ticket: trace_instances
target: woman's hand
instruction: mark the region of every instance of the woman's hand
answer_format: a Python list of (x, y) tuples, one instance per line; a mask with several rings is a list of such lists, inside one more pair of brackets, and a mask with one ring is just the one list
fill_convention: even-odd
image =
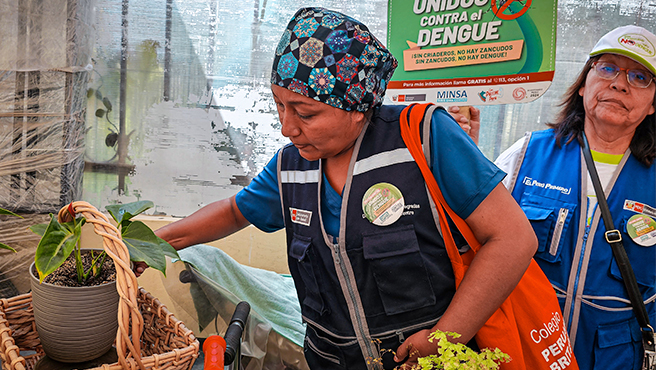
[(408, 369), (417, 364), (417, 359), (420, 357), (424, 357), (433, 354), (437, 354), (438, 350), (437, 342), (432, 343), (427, 339), (431, 333), (431, 330), (425, 329), (414, 334), (407, 338), (398, 348), (395, 355), (394, 361), (400, 363), (407, 359), (399, 368), (402, 369)]
[(142, 273), (149, 267), (145, 262), (139, 261), (133, 261), (133, 271), (137, 277), (141, 276)]
[(480, 110), (472, 106), (450, 106), (447, 110), (455, 120), (470, 137), (476, 145), (478, 145), (480, 128)]
[[(175, 222), (169, 224), (154, 231), (157, 236), (165, 240), (176, 250), (180, 250), (192, 245), (204, 243), (216, 240), (229, 235), (249, 225), (248, 221), (243, 216), (236, 205), (235, 196), (211, 203), (190, 215)], [(143, 262), (133, 262), (133, 271), (138, 278), (149, 266)]]

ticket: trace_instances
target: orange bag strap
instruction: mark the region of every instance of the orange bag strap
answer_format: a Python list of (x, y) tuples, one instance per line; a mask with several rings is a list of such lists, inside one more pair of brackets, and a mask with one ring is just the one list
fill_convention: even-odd
[[(400, 118), (401, 135), (412, 156), (419, 167), (431, 195), (436, 205), (447, 253), (454, 266), (454, 271), (458, 284), (462, 277), (460, 274), (464, 275), (464, 269), (461, 273), (456, 271), (458, 265), (466, 264), (474, 256), (465, 256), (465, 262), (456, 245), (449, 227), (445, 211), (449, 216), (470, 246), (472, 255), (479, 250), (481, 245), (476, 238), (468, 224), (450, 208), (446, 202), (425, 158), (421, 141), (421, 129), (420, 125), (424, 118), (427, 108), (433, 104), (413, 104), (403, 109)], [(430, 120), (428, 120), (427, 124), (430, 124)], [(426, 141), (430, 138), (424, 138)]]

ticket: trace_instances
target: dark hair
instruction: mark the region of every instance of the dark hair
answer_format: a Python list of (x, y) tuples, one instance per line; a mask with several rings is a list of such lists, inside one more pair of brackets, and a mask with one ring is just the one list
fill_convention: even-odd
[[(556, 118), (556, 122), (546, 124), (555, 130), (556, 144), (560, 147), (563, 140), (568, 143), (580, 136), (584, 129), (585, 113), (583, 99), (579, 94), (579, 89), (585, 85), (588, 73), (592, 68), (592, 64), (602, 56), (598, 55), (590, 58), (585, 64), (577, 79), (568, 89), (563, 97), (563, 101), (559, 104), (562, 108)], [(641, 162), (647, 166), (651, 165), (656, 157), (656, 114), (652, 114), (645, 117), (642, 123), (637, 127), (629, 147), (633, 155)], [(656, 96), (652, 103), (656, 109)]]

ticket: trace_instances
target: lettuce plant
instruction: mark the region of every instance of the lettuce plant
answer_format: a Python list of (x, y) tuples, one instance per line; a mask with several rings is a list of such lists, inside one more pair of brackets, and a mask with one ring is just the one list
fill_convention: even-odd
[[(31, 230), (42, 237), (37, 247), (35, 255), (35, 265), (41, 282), (63, 264), (72, 253), (75, 257), (78, 282), (82, 285), (89, 277), (100, 274), (106, 255), (104, 251), (92, 253), (92, 265), (85, 270), (82, 264), (80, 242), (81, 228), (87, 221), (80, 215), (73, 215), (73, 222), (59, 223), (56, 215), (51, 214), (50, 224), (42, 224), (31, 226)], [(105, 206), (107, 210), (116, 222), (120, 231), (121, 237), (129, 251), (131, 261), (142, 261), (165, 274), (166, 264), (166, 257), (179, 258), (177, 251), (164, 240), (156, 236), (152, 230), (141, 221), (131, 221), (132, 218), (155, 205), (150, 201), (139, 201), (131, 203)]]
[(438, 348), (438, 354), (418, 358), (418, 363), (417, 370), (493, 370), (499, 369), (499, 362), (510, 362), (510, 357), (497, 348), (493, 350), (487, 348), (483, 349), (479, 353), (461, 343), (451, 343), (446, 336), (457, 338), (461, 335), (453, 332), (444, 332), (437, 330), (429, 335), (429, 342), (437, 340)]
[[(447, 337), (457, 338), (462, 335), (454, 332), (445, 332), (437, 330), (430, 334), (428, 340), (432, 343), (437, 340), (438, 353), (418, 358), (416, 364), (412, 366), (406, 365), (397, 366), (394, 370), (498, 370), (500, 362), (509, 362), (511, 357), (497, 348), (493, 350), (487, 348), (483, 349), (479, 353), (461, 343), (453, 343), (449, 341)], [(395, 353), (390, 349), (379, 349), (381, 357), (368, 360), (368, 363), (376, 363), (382, 365), (382, 355), (386, 353)], [(380, 345), (380, 340), (374, 338), (374, 343)], [(412, 349), (410, 354), (413, 354)]]

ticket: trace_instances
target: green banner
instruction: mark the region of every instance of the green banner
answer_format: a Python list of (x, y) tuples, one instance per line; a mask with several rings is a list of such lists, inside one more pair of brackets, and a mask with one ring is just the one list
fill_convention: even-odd
[(389, 85), (387, 95), (392, 101), (401, 103), (428, 102), (464, 105), (504, 104), (530, 102), (543, 95), (552, 83), (555, 65), (557, 0), (388, 0), (388, 49), (399, 59), (399, 65)]

